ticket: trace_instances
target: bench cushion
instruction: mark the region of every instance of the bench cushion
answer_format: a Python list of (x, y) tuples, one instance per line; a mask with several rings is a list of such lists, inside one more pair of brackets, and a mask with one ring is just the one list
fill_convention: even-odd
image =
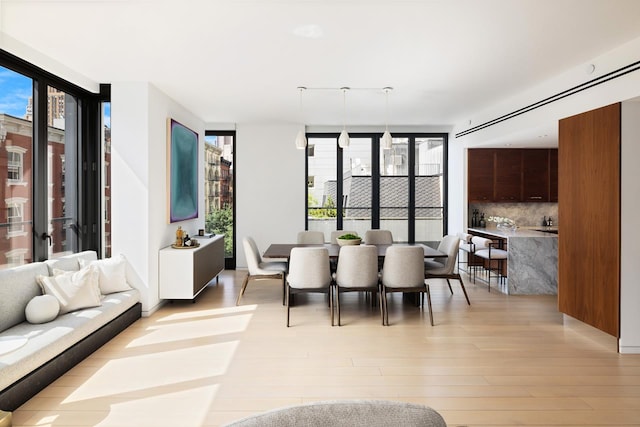
[(54, 320), (44, 324), (31, 324), (24, 322), (0, 334), (0, 339), (4, 336), (16, 336), (27, 337), (28, 341), (21, 347), (9, 353), (0, 355), (0, 390), (4, 389), (50, 360), (123, 313), (138, 302), (140, 298), (138, 290), (131, 289), (125, 292), (115, 293), (105, 296), (102, 300), (102, 305), (94, 308), (90, 308), (61, 315)]
[(44, 263), (37, 262), (16, 267), (0, 271), (0, 332), (4, 331), (14, 326), (26, 321), (25, 309), (30, 300), (35, 297), (42, 294), (41, 289), (36, 280), (36, 275), (49, 275), (47, 267)]

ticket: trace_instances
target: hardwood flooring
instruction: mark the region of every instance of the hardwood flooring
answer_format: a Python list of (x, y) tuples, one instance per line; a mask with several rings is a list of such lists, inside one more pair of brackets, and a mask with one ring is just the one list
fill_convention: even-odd
[(428, 314), (402, 300), (402, 294), (390, 296), (390, 327), (382, 327), (378, 310), (357, 293), (341, 294), (343, 327), (331, 327), (327, 303), (322, 295), (300, 296), (291, 311), (291, 328), (285, 326), (286, 311), (281, 302), (281, 284), (275, 280), (250, 282), (240, 307), (234, 303), (246, 271), (224, 271), (217, 286), (214, 281), (194, 302), (174, 302), (137, 322), (13, 413), (14, 426), (217, 426), (267, 409), (322, 400), (365, 398), (398, 400), (429, 405), (441, 413), (450, 426), (619, 426), (640, 425), (640, 355), (617, 355), (615, 340), (576, 321), (567, 321), (557, 310), (556, 296), (508, 296), (465, 280), (472, 306), (467, 305), (459, 285), (454, 283), (454, 296), (443, 282), (431, 281), (435, 326), (429, 326)]

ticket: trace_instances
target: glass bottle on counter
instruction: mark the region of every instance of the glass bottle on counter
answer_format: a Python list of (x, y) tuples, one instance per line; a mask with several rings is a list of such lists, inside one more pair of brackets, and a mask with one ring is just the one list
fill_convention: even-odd
[(484, 213), (481, 213), (480, 217), (479, 226), (481, 228), (486, 228), (486, 221), (484, 217)]

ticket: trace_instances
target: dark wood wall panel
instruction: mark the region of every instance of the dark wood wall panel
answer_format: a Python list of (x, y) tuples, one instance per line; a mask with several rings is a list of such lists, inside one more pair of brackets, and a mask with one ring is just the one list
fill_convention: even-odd
[(559, 242), (559, 275), (558, 302), (560, 311), (619, 338), (620, 255), (620, 103), (605, 107), (561, 120), (559, 124), (558, 178)]

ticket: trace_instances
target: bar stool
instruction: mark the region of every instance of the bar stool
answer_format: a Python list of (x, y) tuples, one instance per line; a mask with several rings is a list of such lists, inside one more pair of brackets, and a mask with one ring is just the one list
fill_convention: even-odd
[[(459, 233), (458, 236), (460, 240), (458, 250), (459, 252), (466, 253), (466, 261), (462, 261), (459, 253), (457, 261), (457, 265), (458, 271), (464, 271), (468, 274), (471, 267), (469, 263), (470, 256), (473, 252), (473, 246), (471, 240), (473, 236), (467, 233)], [(461, 269), (460, 264), (466, 264), (466, 269)]]
[[(493, 261), (497, 261), (497, 274), (492, 277), (496, 277), (498, 283), (504, 283), (504, 275), (502, 274), (503, 268), (503, 263), (507, 260), (508, 254), (507, 250), (497, 248), (498, 243), (489, 239), (477, 236), (472, 236), (471, 244), (475, 246), (475, 251), (471, 253), (477, 257), (481, 258), (488, 261), (488, 269), (485, 266), (485, 270), (488, 270), (488, 279), (487, 280), (489, 293), (491, 288), (490, 286), (493, 269)], [(476, 273), (474, 268), (473, 278), (475, 284)]]

